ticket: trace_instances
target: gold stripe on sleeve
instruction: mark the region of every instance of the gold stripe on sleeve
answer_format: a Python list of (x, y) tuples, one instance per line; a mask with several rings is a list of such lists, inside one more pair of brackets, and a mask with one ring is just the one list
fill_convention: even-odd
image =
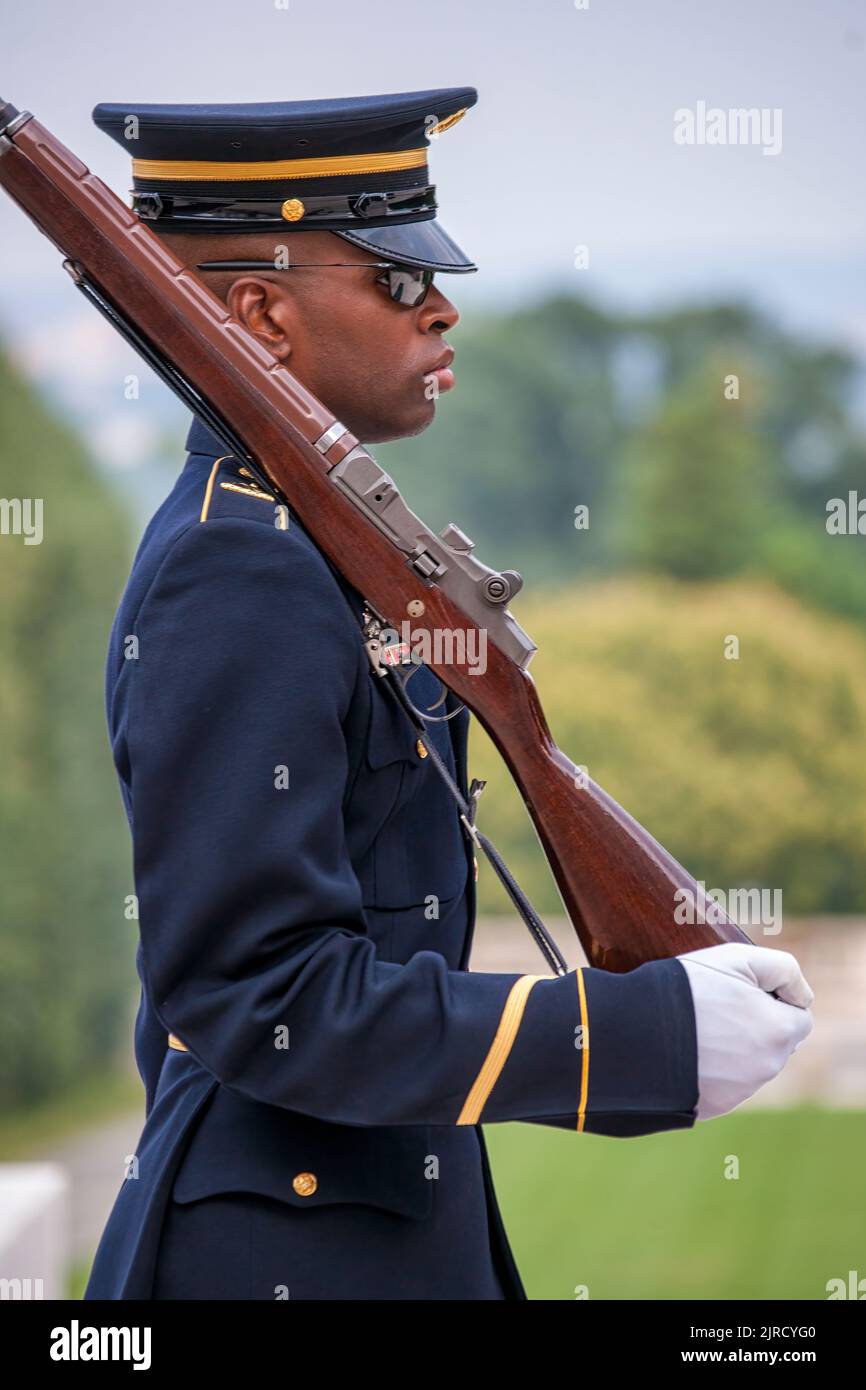
[(549, 977), (533, 975), (523, 975), (514, 983), (505, 1002), (496, 1033), (484, 1062), (468, 1094), (456, 1123), (462, 1125), (478, 1123), (485, 1104), (508, 1059), (520, 1026), (529, 994), (537, 981)]
[(582, 1061), (580, 1097), (577, 1118), (577, 1132), (584, 1132), (585, 1114), (588, 1097), (588, 1086), (590, 1045), (588, 1012), (583, 971), (583, 967), (578, 967), (576, 973), (579, 996), (582, 1033)]

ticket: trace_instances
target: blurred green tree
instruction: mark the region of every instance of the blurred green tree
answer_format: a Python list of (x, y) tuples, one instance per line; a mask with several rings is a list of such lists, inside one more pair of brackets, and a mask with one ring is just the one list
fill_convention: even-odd
[(50, 413), (0, 353), (0, 497), (42, 502), (43, 536), (40, 544), (25, 544), (22, 534), (0, 534), (0, 725), (4, 734), (0, 785), (0, 900), (0, 1106), (26, 1105), (60, 1092), (72, 1080), (104, 1068), (129, 1020), (131, 958), (136, 926), (124, 919), (124, 898), (131, 890), (126, 823), (114, 773), (104, 715), (103, 676), (108, 633), (124, 580), (129, 551), (129, 529), (124, 510), (95, 472), (80, 443)]
[[(640, 821), (693, 875), (711, 887), (762, 887), (782, 890), (783, 911), (794, 913), (866, 911), (866, 863), (862, 848), (866, 794), (866, 637), (845, 621), (808, 609), (770, 584), (749, 579), (693, 584), (643, 574), (517, 599), (514, 614), (540, 646), (531, 666), (556, 743)], [(563, 910), (519, 795), (491, 741), (473, 720), (470, 772), (490, 782), (480, 804), (479, 825), (493, 840), (540, 911)], [(514, 910), (480, 856), (479, 910), (512, 914)], [(737, 659), (726, 658), (726, 641), (733, 635), (740, 645)]]
[(610, 528), (620, 532), (623, 561), (688, 581), (728, 577), (755, 563), (769, 519), (771, 463), (767, 443), (754, 426), (755, 409), (747, 399), (726, 397), (743, 378), (732, 359), (711, 356), (701, 361), (699, 371), (684, 377), (663, 397), (658, 414), (633, 432), (626, 447), (621, 486), (611, 504), (617, 511)]

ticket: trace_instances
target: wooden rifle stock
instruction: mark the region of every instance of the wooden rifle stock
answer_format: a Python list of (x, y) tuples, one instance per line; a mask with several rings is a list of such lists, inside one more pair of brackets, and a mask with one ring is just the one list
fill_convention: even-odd
[[(410, 617), (413, 631), (428, 633), (435, 654), (437, 632), (464, 633), (479, 641), (482, 627), (434, 578), (425, 578), (397, 545), (335, 483), (337, 465), (355, 455), (360, 445), (335, 417), (229, 313), (225, 306), (114, 193), (31, 115), (0, 102), (0, 183), (63, 254), (76, 282), (98, 294), (142, 339), (151, 359), (162, 358), (230, 428), (259, 474), (283, 498), (327, 557), (387, 623), (397, 628)], [(589, 778), (584, 777), (552, 740), (533, 680), (522, 665), (493, 639), (486, 642), (487, 670), (473, 673), (464, 665), (430, 659), (425, 662), (475, 714), (493, 740), (519, 788), (549, 862), (567, 912), (591, 965), (614, 971), (627, 971), (649, 960), (748, 937), (713, 901), (707, 901), (695, 881), (646, 831)], [(692, 905), (694, 922), (679, 921), (684, 903)]]

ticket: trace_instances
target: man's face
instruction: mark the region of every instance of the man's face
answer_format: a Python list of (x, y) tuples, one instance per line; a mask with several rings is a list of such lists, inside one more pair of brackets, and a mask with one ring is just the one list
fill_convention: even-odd
[[(425, 429), (434, 417), (438, 393), (450, 389), (454, 379), (446, 367), (454, 354), (442, 335), (456, 324), (460, 315), (434, 282), (423, 303), (413, 308), (390, 298), (387, 285), (376, 282), (384, 272), (374, 264), (390, 258), (357, 247), (326, 231), (311, 231), (283, 236), (258, 233), (229, 238), (196, 236), (194, 244), (177, 232), (164, 238), (187, 264), (220, 259), (273, 259), (280, 247), (287, 248), (288, 261), (298, 269), (239, 272), (197, 271), (209, 287), (226, 300), (228, 308), (365, 444), (415, 435)], [(313, 262), (350, 262), (352, 267), (312, 266)]]

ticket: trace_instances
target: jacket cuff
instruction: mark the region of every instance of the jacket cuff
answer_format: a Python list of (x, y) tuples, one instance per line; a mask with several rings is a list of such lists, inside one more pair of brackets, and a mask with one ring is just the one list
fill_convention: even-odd
[(698, 1101), (697, 1036), (693, 1000), (686, 970), (676, 958), (649, 962), (622, 976), (596, 969), (584, 970), (590, 1025), (589, 1094), (584, 1128), (589, 1132), (624, 1137), (635, 1136), (663, 1130), (693, 1127)]
[[(646, 964), (624, 975), (586, 967), (557, 978), (524, 977), (513, 989), (503, 1012), (496, 1038), (458, 1123), (521, 1120), (560, 1128), (626, 1137), (694, 1125), (698, 1096), (697, 1045), (694, 1009), (687, 973), (680, 962), (673, 958)], [(474, 1107), (472, 1102), (479, 1083), (485, 1083)]]

